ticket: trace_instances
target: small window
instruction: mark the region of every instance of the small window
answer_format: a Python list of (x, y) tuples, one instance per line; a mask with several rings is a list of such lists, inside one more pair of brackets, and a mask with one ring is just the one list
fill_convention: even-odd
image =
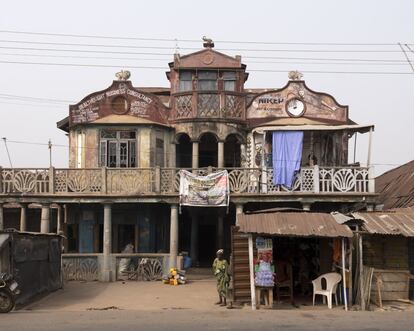
[(192, 91), (192, 73), (190, 72), (182, 72), (180, 73), (179, 82), (179, 91)]
[(236, 89), (236, 72), (223, 72), (223, 73), (224, 89), (226, 91), (235, 91)]
[(116, 131), (110, 130), (101, 130), (101, 138), (105, 138), (108, 139), (112, 138), (116, 139)]
[(202, 71), (198, 73), (198, 90), (203, 91), (213, 91), (217, 90), (217, 72), (211, 71)]
[(135, 135), (136, 135), (135, 131), (121, 131), (120, 134), (120, 139), (135, 139)]

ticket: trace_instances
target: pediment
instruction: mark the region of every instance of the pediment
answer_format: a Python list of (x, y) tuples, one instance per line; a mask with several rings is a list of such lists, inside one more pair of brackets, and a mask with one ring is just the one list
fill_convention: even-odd
[[(297, 118), (308, 119), (318, 121), (330, 121), (339, 124), (348, 122), (348, 106), (341, 105), (336, 101), (334, 97), (326, 93), (316, 92), (308, 88), (304, 81), (289, 81), (287, 85), (280, 89), (270, 90), (256, 95), (251, 101), (247, 108), (247, 119), (251, 124), (268, 122), (273, 120)], [(291, 100), (298, 100), (304, 109), (301, 113), (294, 115), (288, 111)]]
[(230, 68), (242, 68), (241, 57), (237, 56), (236, 57), (232, 57), (214, 50), (210, 48), (207, 48), (200, 51), (186, 55), (182, 56), (176, 54), (174, 61), (174, 68), (223, 68), (221, 67)]
[(131, 81), (113, 81), (112, 85), (106, 89), (101, 91), (92, 93), (84, 98), (78, 103), (69, 107), (70, 111), (69, 121), (70, 126), (95, 122), (112, 115), (119, 117), (126, 116), (139, 118), (147, 120), (151, 122), (162, 124), (167, 124), (168, 110), (156, 96), (146, 92), (141, 91), (133, 87)]

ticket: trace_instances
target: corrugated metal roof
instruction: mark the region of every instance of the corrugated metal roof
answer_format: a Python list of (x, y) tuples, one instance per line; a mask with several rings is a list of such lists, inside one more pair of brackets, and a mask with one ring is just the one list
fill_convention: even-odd
[(388, 209), (410, 207), (414, 207), (414, 160), (396, 168), (391, 170), (377, 177), (375, 181), (376, 190), (379, 194), (378, 200), (382, 204), (384, 204), (384, 209)]
[(372, 234), (395, 235), (401, 235), (407, 237), (414, 237), (414, 212), (363, 212), (365, 213), (360, 212), (358, 213), (351, 213), (355, 218), (364, 221), (363, 229)]
[(272, 235), (287, 236), (320, 237), (353, 237), (352, 231), (345, 225), (338, 224), (331, 214), (321, 213), (282, 213), (244, 214), (238, 215), (239, 232), (250, 233), (255, 233)]

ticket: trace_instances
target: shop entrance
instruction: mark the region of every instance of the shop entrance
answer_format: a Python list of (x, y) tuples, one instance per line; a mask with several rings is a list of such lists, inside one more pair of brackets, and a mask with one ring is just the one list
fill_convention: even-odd
[(215, 224), (204, 224), (200, 223), (199, 228), (198, 240), (199, 244), (199, 263), (200, 267), (210, 267), (215, 257), (216, 247), (216, 240), (217, 232)]

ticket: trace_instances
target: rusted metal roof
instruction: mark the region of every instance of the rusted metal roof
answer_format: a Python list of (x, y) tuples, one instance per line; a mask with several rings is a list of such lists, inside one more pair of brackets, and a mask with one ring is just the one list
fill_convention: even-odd
[(360, 219), (364, 222), (363, 229), (369, 233), (373, 234), (392, 235), (401, 235), (407, 237), (414, 237), (414, 212), (407, 212), (404, 211), (400, 212), (364, 212), (352, 213), (355, 219)]
[(389, 209), (409, 207), (414, 207), (414, 160), (396, 168), (391, 170), (377, 177), (375, 183), (376, 189), (379, 194), (378, 201), (384, 205), (384, 209)]
[(240, 232), (249, 233), (255, 233), (282, 236), (322, 237), (353, 237), (352, 231), (345, 225), (338, 224), (331, 214), (323, 213), (310, 213), (306, 212), (292, 213), (277, 212), (275, 213), (251, 214), (242, 214), (237, 216), (237, 222)]

